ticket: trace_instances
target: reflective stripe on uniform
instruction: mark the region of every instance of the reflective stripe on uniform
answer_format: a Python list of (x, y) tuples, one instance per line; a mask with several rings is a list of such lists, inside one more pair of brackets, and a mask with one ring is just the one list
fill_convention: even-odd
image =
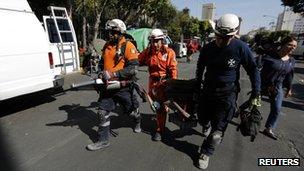
[(108, 121), (104, 123), (100, 126), (105, 127), (110, 125), (110, 121)]

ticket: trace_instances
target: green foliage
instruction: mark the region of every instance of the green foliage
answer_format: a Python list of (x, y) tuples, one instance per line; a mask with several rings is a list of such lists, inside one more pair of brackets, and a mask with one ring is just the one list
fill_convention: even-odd
[(152, 27), (165, 28), (171, 21), (175, 16), (177, 12), (176, 8), (173, 6), (169, 0), (149, 0), (142, 4), (141, 5), (139, 10), (138, 8), (136, 15), (132, 16), (133, 22), (139, 22), (138, 26), (141, 27), (143, 26), (148, 27)]
[(254, 38), (254, 42), (252, 43), (262, 43), (266, 41), (273, 42), (273, 43), (278, 42), (285, 38), (286, 36), (290, 35), (290, 31), (284, 30), (280, 31), (276, 31), (272, 32), (268, 31), (262, 31), (257, 33)]
[(304, 0), (281, 0), (283, 4), (282, 5), (291, 7), (294, 12), (297, 13), (302, 13), (300, 14), (304, 15)]
[(290, 31), (286, 30), (281, 30), (283, 31), (279, 31), (271, 32), (269, 35), (270, 39), (274, 41), (279, 41), (286, 37), (286, 36), (290, 35)]
[(243, 35), (240, 37), (240, 41), (241, 40), (246, 43), (250, 43), (251, 40), (249, 36), (247, 35)]
[(196, 18), (190, 16), (190, 11), (187, 7), (181, 11), (177, 12), (177, 14), (174, 19), (172, 19), (170, 24), (164, 27), (168, 30), (170, 37), (175, 41), (180, 41), (180, 37), (183, 33), (184, 38), (188, 39), (194, 36), (202, 37), (202, 38), (206, 37), (212, 32), (212, 28), (208, 21), (201, 21)]
[(182, 32), (181, 27), (180, 27), (178, 22), (170, 22), (172, 23), (168, 23), (170, 24), (164, 28), (168, 30), (168, 33), (171, 38), (174, 42), (176, 42), (180, 41), (180, 37), (181, 33)]
[(208, 37), (211, 32), (213, 32), (213, 30), (211, 25), (208, 21), (204, 20), (206, 21), (202, 21), (200, 24), (200, 29), (199, 29), (201, 32), (201, 37), (204, 39)]
[(94, 14), (96, 10), (98, 10), (99, 7), (102, 6), (100, 0), (75, 0), (76, 8), (75, 12), (76, 11), (79, 15), (85, 16), (89, 16)]
[(254, 38), (257, 42), (258, 41), (261, 39), (266, 38), (264, 37), (269, 37), (269, 36), (271, 32), (269, 31), (261, 31), (257, 33)]
[(196, 18), (191, 17), (190, 21), (189, 22), (188, 32), (191, 38), (192, 35), (193, 36), (200, 36), (200, 21)]

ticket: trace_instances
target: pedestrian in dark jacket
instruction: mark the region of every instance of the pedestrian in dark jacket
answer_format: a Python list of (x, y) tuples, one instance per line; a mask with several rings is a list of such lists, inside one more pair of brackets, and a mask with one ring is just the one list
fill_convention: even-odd
[(283, 81), (287, 89), (284, 97), (288, 97), (292, 94), (291, 89), (292, 81), (293, 77), (293, 73), (295, 62), (294, 58), (290, 57), (290, 55), (297, 45), (297, 42), (295, 38), (291, 36), (288, 36), (282, 40), (279, 48), (276, 52), (271, 55), (267, 55), (262, 58), (262, 67), (261, 73), (262, 89), (264, 93), (268, 95), (270, 100), (270, 112), (266, 122), (265, 127), (264, 134), (274, 139), (277, 139), (277, 136), (273, 132), (273, 130), (276, 126), (279, 115), (280, 115), (283, 97)]

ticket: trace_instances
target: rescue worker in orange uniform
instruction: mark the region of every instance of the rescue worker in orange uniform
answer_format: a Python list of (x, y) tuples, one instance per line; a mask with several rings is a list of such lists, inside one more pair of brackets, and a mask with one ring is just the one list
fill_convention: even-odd
[(140, 114), (138, 110), (139, 104), (133, 90), (132, 86), (132, 81), (136, 80), (136, 75), (138, 67), (138, 53), (136, 47), (129, 41), (127, 41), (124, 35), (126, 31), (126, 27), (123, 21), (118, 19), (114, 19), (107, 22), (105, 28), (108, 34), (108, 40), (104, 47), (102, 56), (103, 58), (103, 71), (99, 74), (99, 78), (101, 78), (107, 85), (108, 81), (114, 80), (125, 81), (131, 82), (130, 84), (122, 86), (120, 89), (102, 91), (99, 100), (100, 107), (99, 105), (98, 115), (100, 119), (99, 128), (98, 127), (99, 140), (95, 143), (87, 145), (87, 149), (92, 151), (104, 148), (110, 145), (109, 141), (110, 131), (110, 112), (114, 110), (116, 106), (116, 103), (118, 103), (124, 108), (124, 112), (129, 115), (133, 116), (136, 123), (133, 131), (137, 133), (141, 132), (140, 123), (141, 119)]
[(165, 41), (165, 36), (163, 32), (159, 29), (153, 29), (149, 37), (150, 45), (149, 47), (139, 54), (139, 64), (148, 66), (149, 74), (149, 94), (153, 100), (159, 104), (159, 108), (156, 113), (157, 129), (152, 139), (159, 142), (162, 138), (165, 128), (166, 116), (168, 108), (162, 103), (167, 101), (164, 90), (167, 85), (167, 79), (177, 79), (177, 63), (174, 51), (170, 48), (166, 46)]

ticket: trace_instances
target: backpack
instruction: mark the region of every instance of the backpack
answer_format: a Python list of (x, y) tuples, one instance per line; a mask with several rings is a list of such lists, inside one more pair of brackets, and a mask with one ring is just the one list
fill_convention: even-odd
[(244, 109), (240, 108), (240, 115), (241, 121), (238, 127), (237, 126), (237, 131), (240, 131), (243, 136), (250, 136), (251, 143), (252, 142), (253, 142), (259, 132), (261, 124), (262, 118), (261, 114), (257, 108), (255, 107), (250, 111), (249, 112), (248, 108)]

